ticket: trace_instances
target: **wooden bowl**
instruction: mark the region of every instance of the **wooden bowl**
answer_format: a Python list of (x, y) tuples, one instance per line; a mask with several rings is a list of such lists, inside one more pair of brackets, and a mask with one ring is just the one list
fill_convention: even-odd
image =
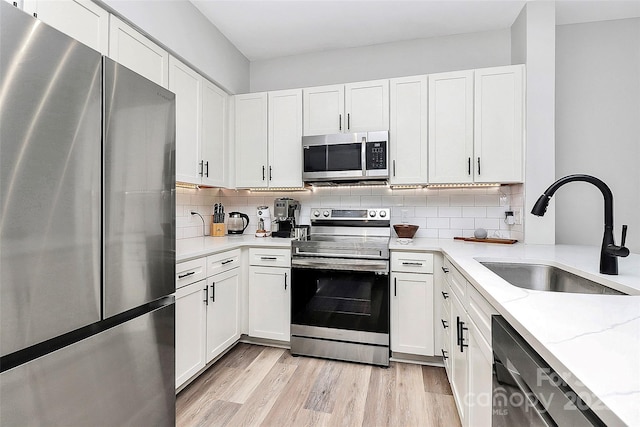
[(413, 238), (417, 231), (419, 227), (419, 226), (415, 225), (403, 224), (396, 224), (393, 226), (398, 238), (409, 238), (409, 239)]

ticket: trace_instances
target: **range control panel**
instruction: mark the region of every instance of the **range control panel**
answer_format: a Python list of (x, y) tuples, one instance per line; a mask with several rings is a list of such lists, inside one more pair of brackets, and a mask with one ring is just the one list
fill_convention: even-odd
[(390, 208), (384, 208), (340, 209), (322, 208), (311, 208), (311, 219), (318, 219), (343, 220), (389, 220), (390, 216)]

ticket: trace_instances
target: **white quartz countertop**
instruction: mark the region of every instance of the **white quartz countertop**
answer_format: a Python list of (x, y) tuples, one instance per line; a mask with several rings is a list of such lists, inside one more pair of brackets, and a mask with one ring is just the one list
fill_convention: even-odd
[[(619, 259), (619, 276), (602, 275), (598, 272), (600, 248), (595, 247), (560, 245), (510, 245), (464, 242), (441, 239), (416, 239), (408, 245), (399, 244), (392, 238), (389, 249), (410, 251), (433, 250), (442, 251), (473, 285), (600, 417), (609, 426), (640, 426), (640, 255), (635, 254)], [(535, 262), (558, 266), (579, 275), (629, 294), (628, 296), (563, 293), (528, 290), (512, 286), (477, 261), (517, 261)]]
[[(611, 276), (598, 274), (600, 247), (557, 245), (505, 245), (456, 241), (449, 239), (435, 239), (417, 238), (407, 245), (397, 243), (393, 237), (390, 242), (390, 250), (417, 251), (439, 251), (445, 254), (467, 279), (601, 418), (609, 426), (640, 426), (640, 255), (635, 254), (619, 259), (619, 275)], [(629, 294), (625, 296), (546, 292), (523, 289), (511, 285), (477, 261), (534, 262), (558, 266), (579, 275)], [(235, 237), (208, 237), (177, 240), (177, 261), (180, 262), (239, 247), (266, 246), (277, 248), (290, 247), (291, 239), (259, 238), (250, 235)]]

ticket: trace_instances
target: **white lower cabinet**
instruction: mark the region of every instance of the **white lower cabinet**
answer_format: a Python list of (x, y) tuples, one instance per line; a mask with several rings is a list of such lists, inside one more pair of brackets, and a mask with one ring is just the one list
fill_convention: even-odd
[(428, 274), (402, 273), (393, 272), (391, 276), (392, 295), (391, 300), (391, 350), (396, 352), (429, 356), (433, 356), (434, 352), (433, 303), (433, 275)]
[(179, 388), (205, 367), (210, 362), (235, 343), (240, 337), (240, 277), (239, 258), (240, 250), (237, 249), (205, 257), (180, 263), (176, 265), (175, 342), (175, 388)]
[(448, 303), (450, 310), (448, 320), (449, 347), (448, 358), (445, 362), (445, 368), (448, 361), (448, 374), (461, 422), (463, 427), (490, 426), (492, 415), (492, 375), (493, 355), (491, 345), (490, 316), (497, 313), (470, 283), (461, 278), (462, 274), (446, 258), (444, 264), (446, 282), (442, 289), (448, 296), (443, 304), (446, 309)]
[(206, 332), (206, 363), (211, 361), (240, 338), (239, 298), (240, 294), (240, 268), (235, 268), (226, 272), (215, 275), (207, 279)]
[(205, 366), (206, 326), (207, 307), (204, 302), (205, 297), (206, 279), (201, 281), (176, 289), (175, 314), (175, 370), (176, 388), (183, 384)]
[(249, 335), (253, 337), (285, 341), (290, 341), (290, 268), (280, 267), (249, 266)]

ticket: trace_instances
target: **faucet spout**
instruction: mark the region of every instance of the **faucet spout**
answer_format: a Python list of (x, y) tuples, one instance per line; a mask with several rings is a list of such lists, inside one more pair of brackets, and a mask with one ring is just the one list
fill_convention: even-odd
[(600, 273), (614, 275), (618, 275), (618, 266), (617, 257), (625, 257), (629, 255), (629, 250), (624, 247), (624, 238), (621, 246), (616, 246), (614, 242), (613, 229), (613, 195), (609, 187), (601, 180), (590, 175), (580, 174), (574, 174), (559, 179), (548, 187), (536, 202), (532, 208), (531, 213), (537, 216), (544, 216), (549, 202), (551, 198), (560, 187), (570, 182), (579, 181), (587, 182), (597, 187), (602, 193), (604, 200), (604, 234), (601, 248)]

